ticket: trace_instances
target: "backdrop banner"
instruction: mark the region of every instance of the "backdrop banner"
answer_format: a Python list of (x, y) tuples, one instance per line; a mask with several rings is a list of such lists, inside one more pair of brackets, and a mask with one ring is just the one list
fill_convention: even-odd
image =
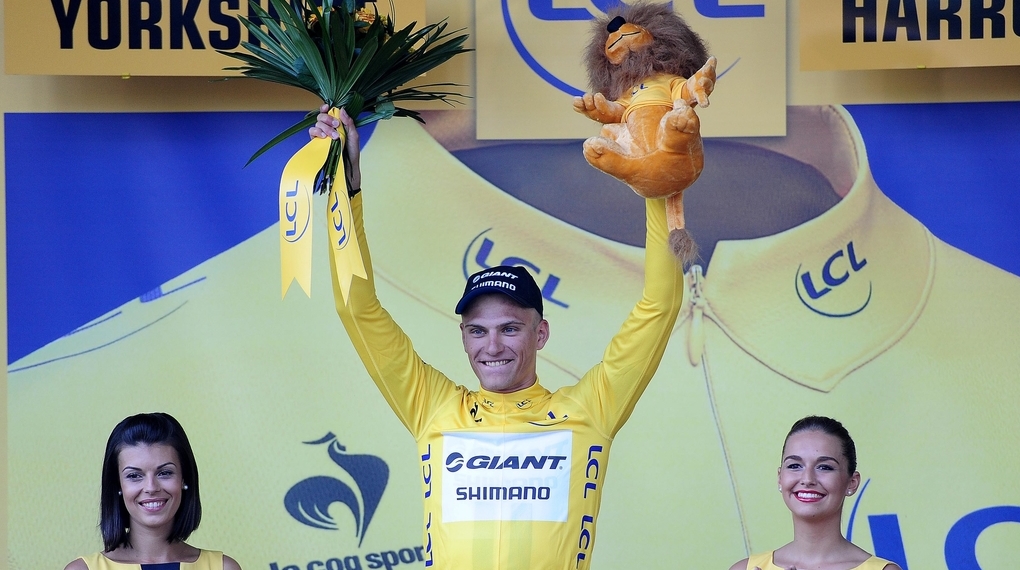
[[(1014, 189), (1020, 166), (1020, 102), (787, 108), (788, 136), (705, 140), (706, 171), (685, 195), (688, 227), (702, 248), (701, 259), (688, 271), (685, 303), (658, 372), (614, 444), (592, 568), (726, 567), (751, 553), (776, 548), (792, 539), (790, 516), (775, 486), (783, 439), (793, 421), (813, 413), (842, 420), (856, 440), (863, 489), (845, 503), (845, 531), (853, 542), (908, 569), (976, 570), (1013, 566), (1020, 541), (1020, 455), (1013, 453), (1020, 428), (1020, 327), (1020, 201)], [(297, 136), (242, 170), (249, 154), (301, 113), (192, 113), (70, 114), (5, 114), (8, 254), (9, 568), (57, 568), (102, 546), (96, 525), (103, 448), (113, 425), (130, 414), (159, 410), (175, 415), (187, 429), (201, 473), (203, 521), (191, 544), (227, 551), (248, 570), (393, 569), (423, 565), (421, 470), (416, 446), (362, 367), (336, 315), (330, 284), (327, 231), (314, 231), (311, 299), (294, 290), (280, 300), (278, 198), (280, 166), (304, 142)], [(593, 365), (641, 293), (644, 204), (628, 188), (586, 165), (579, 140), (478, 141), (471, 111), (427, 111), (425, 127), (408, 120), (383, 121), (362, 131), (365, 225), (381, 301), (409, 335), (422, 359), (474, 390), (478, 384), (464, 355), (454, 309), (467, 274), (508, 261), (531, 267), (542, 290), (553, 339), (539, 353), (538, 374), (550, 390), (573, 383)], [(39, 179), (41, 159), (60, 156), (59, 184)], [(326, 225), (326, 197), (314, 197), (311, 224)]]
[[(5, 71), (10, 74), (146, 76), (239, 76), (238, 72), (227, 72), (222, 68), (238, 65), (237, 61), (220, 55), (216, 50), (240, 51), (242, 42), (259, 43), (242, 25), (236, 16), (242, 16), (255, 22), (259, 21), (248, 0), (56, 0), (47, 2), (36, 0), (5, 0)], [(425, 22), (425, 0), (393, 0), (368, 6), (377, 6), (379, 14), (390, 14), (392, 6), (397, 25)], [(264, 9), (275, 15), (269, 0), (255, 0)]]
[(947, 2), (910, 0), (800, 0), (800, 68), (807, 71), (922, 68), (929, 67), (967, 67), (1020, 65), (1020, 2), (997, 0), (989, 2), (951, 0)]
[[(561, 139), (584, 138), (597, 133), (599, 125), (572, 110), (572, 98), (590, 90), (581, 55), (588, 44), (593, 21), (619, 3), (611, 1), (577, 0), (570, 2), (507, 0), (475, 0), (477, 106), (479, 139)], [(709, 53), (719, 58), (719, 80), (711, 100), (711, 107), (699, 113), (705, 136), (765, 136), (786, 134), (786, 2), (781, 0), (755, 0), (746, 4), (721, 3), (717, 0), (677, 0), (671, 5), (708, 44)]]

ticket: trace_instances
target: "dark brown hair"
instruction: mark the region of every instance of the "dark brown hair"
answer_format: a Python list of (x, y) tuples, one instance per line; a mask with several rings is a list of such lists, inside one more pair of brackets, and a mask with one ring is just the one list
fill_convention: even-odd
[(136, 445), (150, 445), (163, 444), (174, 448), (178, 455), (183, 482), (189, 487), (182, 496), (181, 504), (175, 516), (168, 542), (178, 542), (186, 540), (199, 525), (201, 518), (198, 472), (193, 452), (182, 426), (175, 418), (165, 413), (148, 413), (131, 416), (121, 421), (113, 430), (108, 440), (103, 464), (100, 503), (100, 527), (106, 553), (122, 545), (130, 545), (130, 535), (125, 529), (130, 521), (123, 499), (120, 495), (119, 454), (123, 448)]
[(849, 471), (851, 475), (857, 470), (857, 461), (855, 445), (847, 429), (838, 420), (822, 416), (808, 416), (794, 423), (784, 441), (784, 450), (787, 441), (794, 434), (805, 431), (819, 431), (832, 436), (840, 440), (843, 454), (847, 459)]

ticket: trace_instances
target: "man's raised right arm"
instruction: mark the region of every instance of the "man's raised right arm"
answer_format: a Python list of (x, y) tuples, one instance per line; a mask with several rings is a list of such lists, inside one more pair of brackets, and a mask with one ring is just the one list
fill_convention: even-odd
[[(333, 270), (334, 250), (330, 246), (329, 251), (335, 306), (343, 324), (365, 368), (396, 415), (416, 439), (422, 434), (435, 406), (453, 396), (458, 388), (440, 372), (424, 363), (416, 353), (410, 340), (381, 305), (376, 294), (374, 272), (364, 227), (362, 194), (358, 193), (351, 200), (353, 221), (368, 279), (353, 278), (348, 301), (344, 302), (337, 277)], [(359, 139), (353, 121), (342, 112), (339, 122), (323, 112), (319, 115), (317, 125), (309, 130), (310, 135), (330, 138), (341, 122), (348, 133), (347, 142), (350, 167), (347, 175), (352, 188), (359, 189), (361, 184)]]

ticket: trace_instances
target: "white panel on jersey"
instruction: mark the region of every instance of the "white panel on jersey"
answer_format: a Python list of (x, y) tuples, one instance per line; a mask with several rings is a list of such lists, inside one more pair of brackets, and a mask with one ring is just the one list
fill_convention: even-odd
[(572, 431), (552, 431), (540, 433), (444, 433), (442, 447), (444, 451), (442, 515), (445, 522), (502, 520), (563, 522), (567, 520), (572, 444)]

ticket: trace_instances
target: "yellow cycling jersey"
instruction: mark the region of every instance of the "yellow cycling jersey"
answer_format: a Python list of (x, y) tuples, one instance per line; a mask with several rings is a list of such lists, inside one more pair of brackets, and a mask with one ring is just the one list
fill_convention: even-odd
[(626, 107), (621, 123), (625, 122), (631, 113), (638, 109), (649, 106), (664, 105), (672, 108), (673, 100), (683, 99), (683, 88), (687, 82), (685, 78), (673, 75), (656, 75), (633, 87), (627, 94), (616, 101)]
[[(644, 294), (606, 350), (602, 361), (584, 374), (576, 384), (550, 392), (539, 383), (512, 394), (470, 391), (419, 359), (409, 339), (384, 310), (376, 297), (370, 254), (364, 238), (361, 244), (370, 279), (355, 281), (346, 306), (334, 278), (334, 294), (339, 315), (361, 359), (391, 408), (415, 438), (419, 449), (424, 510), (424, 566), (444, 568), (555, 569), (588, 569), (595, 541), (596, 527), (611, 443), (656, 370), (676, 320), (685, 287), (681, 270), (667, 248), (664, 202), (648, 200)], [(361, 198), (357, 196), (352, 203), (358, 235), (364, 236)]]
[[(746, 568), (752, 570), (756, 568), (760, 570), (785, 570), (785, 569), (775, 565), (773, 561), (774, 550), (769, 552), (760, 553), (749, 557)], [(882, 570), (891, 562), (874, 556), (872, 556), (864, 562), (850, 570)]]
[[(81, 557), (90, 570), (137, 570), (152, 567), (167, 568), (169, 564), (136, 564), (116, 562), (108, 558), (102, 553), (94, 553), (90, 555)], [(223, 553), (218, 551), (201, 550), (198, 559), (193, 562), (181, 562), (176, 565), (181, 570), (223, 570)]]

